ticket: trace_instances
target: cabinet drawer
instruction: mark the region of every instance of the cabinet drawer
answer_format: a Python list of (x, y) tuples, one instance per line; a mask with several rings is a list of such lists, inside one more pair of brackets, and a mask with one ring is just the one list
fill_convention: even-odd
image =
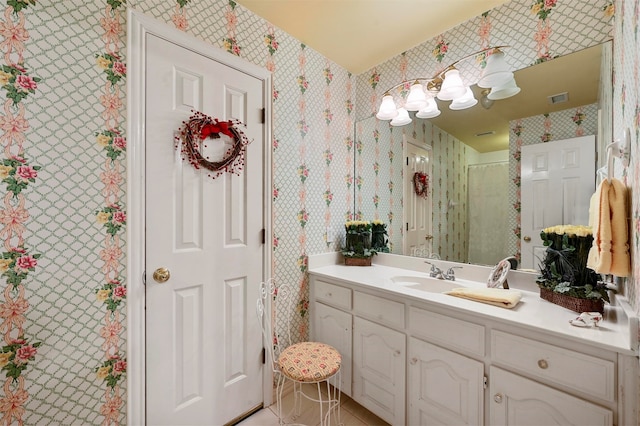
[(395, 327), (404, 328), (405, 323), (404, 312), (404, 304), (392, 301), (376, 296), (354, 291), (354, 311), (358, 314)]
[(312, 291), (315, 299), (321, 301), (325, 302), (334, 306), (350, 310), (351, 308), (351, 289), (340, 286), (319, 280), (315, 280)]
[(479, 325), (431, 312), (415, 307), (411, 307), (409, 311), (409, 330), (413, 335), (421, 337), (430, 342), (455, 350), (464, 351), (480, 356), (484, 356), (485, 352), (485, 339), (484, 326)]
[(598, 358), (567, 349), (498, 331), (492, 331), (491, 340), (492, 357), (495, 363), (499, 363), (543, 379), (548, 382), (563, 385), (600, 399), (611, 402), (615, 401), (615, 362)]

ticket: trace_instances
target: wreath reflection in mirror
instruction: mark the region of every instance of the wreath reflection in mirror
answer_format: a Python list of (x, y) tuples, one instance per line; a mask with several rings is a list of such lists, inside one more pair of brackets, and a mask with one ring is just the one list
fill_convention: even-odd
[[(226, 172), (240, 175), (245, 163), (245, 157), (246, 147), (250, 142), (246, 136), (238, 127), (243, 125), (239, 120), (220, 121), (198, 111), (191, 111), (195, 113), (184, 123), (175, 139), (176, 149), (180, 147), (183, 160), (188, 162), (196, 169), (203, 168), (213, 173), (208, 173), (209, 177), (215, 178)], [(209, 157), (201, 154), (202, 150), (207, 147), (206, 139), (221, 139), (221, 134), (232, 139), (232, 145), (226, 152), (222, 159), (218, 161), (211, 161)]]
[(416, 195), (424, 198), (428, 197), (429, 185), (429, 177), (426, 173), (420, 172), (415, 172), (413, 178), (414, 190)]

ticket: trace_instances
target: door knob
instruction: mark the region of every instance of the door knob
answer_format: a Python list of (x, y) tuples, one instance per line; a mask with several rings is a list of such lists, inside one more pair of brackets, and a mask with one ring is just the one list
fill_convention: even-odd
[(430, 240), (434, 238), (433, 237), (432, 235), (426, 235), (425, 238), (426, 240)]
[(527, 236), (526, 236), (523, 238), (525, 242), (529, 242), (531, 241), (531, 237)]
[(153, 278), (156, 282), (161, 283), (163, 283), (169, 280), (170, 276), (170, 271), (166, 268), (162, 267), (157, 269), (156, 269), (153, 274)]

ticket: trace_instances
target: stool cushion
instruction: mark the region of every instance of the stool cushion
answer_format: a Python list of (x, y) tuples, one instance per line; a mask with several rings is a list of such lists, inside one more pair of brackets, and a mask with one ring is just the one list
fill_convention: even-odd
[(302, 342), (287, 347), (281, 354), (278, 359), (278, 365), (282, 373), (291, 379), (300, 382), (319, 382), (331, 377), (339, 371), (341, 364), (341, 355), (336, 349), (329, 345), (317, 342)]

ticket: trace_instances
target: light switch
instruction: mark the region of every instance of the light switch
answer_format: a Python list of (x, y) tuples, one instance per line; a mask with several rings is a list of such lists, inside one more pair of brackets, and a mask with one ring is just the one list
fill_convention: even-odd
[(332, 243), (334, 240), (334, 233), (332, 227), (327, 227), (326, 230), (326, 242), (328, 243)]

